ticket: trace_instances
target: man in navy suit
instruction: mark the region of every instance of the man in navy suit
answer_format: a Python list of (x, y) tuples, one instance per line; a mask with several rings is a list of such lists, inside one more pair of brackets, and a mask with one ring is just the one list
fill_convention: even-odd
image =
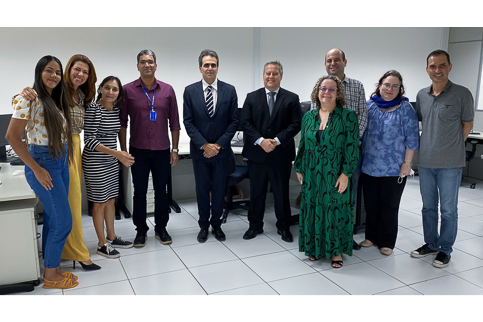
[(263, 77), (264, 87), (248, 94), (243, 106), (240, 119), (243, 129), (245, 142), (242, 154), (248, 159), (248, 165), (250, 180), (250, 206), (248, 214), (249, 228), (242, 238), (249, 240), (263, 233), (263, 221), (266, 195), (269, 181), (273, 193), (275, 212), (277, 219), (277, 231), (285, 242), (292, 242), (293, 238), (290, 229), (290, 221), (291, 213), (289, 199), (289, 184), (292, 166), (292, 162), (295, 157), (295, 149), (294, 138), (301, 128), (301, 108), (298, 95), (281, 88), (280, 84), (283, 76), (283, 68), (279, 61), (272, 61), (265, 64)]
[[(238, 127), (238, 107), (236, 90), (233, 86), (217, 79), (218, 66), (219, 62), (217, 52), (207, 49), (202, 51), (199, 57), (199, 68), (202, 75), (202, 80), (186, 87), (183, 96), (183, 104), (184, 124), (190, 139), (190, 153), (192, 160), (195, 178), (200, 230), (197, 238), (200, 243), (204, 243), (208, 238), (208, 232), (211, 224), (213, 234), (217, 240), (223, 241), (226, 237), (221, 227), (227, 176), (235, 170), (235, 160), (231, 145), (231, 141)], [(211, 207), (210, 204), (210, 191), (211, 193)]]

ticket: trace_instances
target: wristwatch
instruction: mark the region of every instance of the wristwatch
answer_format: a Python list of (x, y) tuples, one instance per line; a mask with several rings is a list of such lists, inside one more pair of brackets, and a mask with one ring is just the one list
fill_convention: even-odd
[(177, 149), (172, 149), (172, 152), (174, 152), (178, 153), (180, 151)]

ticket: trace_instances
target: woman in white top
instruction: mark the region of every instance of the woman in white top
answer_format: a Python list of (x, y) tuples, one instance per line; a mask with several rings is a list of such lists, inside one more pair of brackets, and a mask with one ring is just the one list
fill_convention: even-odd
[[(42, 201), (44, 209), (43, 240), (42, 244), (45, 270), (43, 288), (67, 289), (78, 285), (76, 276), (67, 272), (61, 272), (59, 268), (62, 252), (66, 239), (72, 229), (72, 216), (67, 197), (69, 184), (68, 159), (72, 146), (71, 123), (68, 103), (65, 98), (62, 64), (55, 56), (44, 56), (39, 61), (35, 69), (35, 80), (33, 88), (38, 94), (38, 98), (31, 102), (19, 95), (14, 100), (14, 112), (6, 136), (9, 143), (25, 164), (25, 176), (30, 186)], [(27, 133), (27, 139), (30, 146), (28, 151), (22, 141), (21, 136), (25, 129)]]

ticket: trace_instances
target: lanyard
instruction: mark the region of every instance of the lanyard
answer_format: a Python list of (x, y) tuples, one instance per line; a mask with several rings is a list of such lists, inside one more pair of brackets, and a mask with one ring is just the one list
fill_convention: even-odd
[(154, 111), (154, 107), (155, 91), (157, 89), (154, 89), (152, 101), (149, 97), (145, 88), (144, 87), (143, 85), (142, 87), (144, 92), (148, 99), (151, 103), (151, 107), (153, 112)]

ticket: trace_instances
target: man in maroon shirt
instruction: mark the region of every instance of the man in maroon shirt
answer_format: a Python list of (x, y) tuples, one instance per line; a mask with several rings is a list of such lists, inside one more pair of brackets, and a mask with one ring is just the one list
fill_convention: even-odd
[[(135, 158), (135, 162), (131, 168), (134, 188), (133, 203), (133, 221), (137, 231), (134, 241), (134, 247), (141, 247), (145, 246), (147, 235), (149, 228), (146, 222), (146, 197), (150, 171), (152, 174), (152, 178), (155, 195), (155, 237), (163, 244), (171, 244), (172, 240), (166, 229), (169, 218), (169, 212), (168, 197), (166, 191), (170, 170), (170, 166), (174, 166), (178, 161), (178, 147), (180, 126), (177, 103), (175, 93), (171, 86), (156, 79), (154, 74), (157, 68), (155, 52), (149, 50), (142, 50), (137, 56), (137, 67), (140, 74), (140, 78), (123, 86), (125, 104), (120, 107), (120, 120), (121, 124), (120, 137), (121, 150), (126, 151), (126, 134), (129, 116), (130, 133), (129, 152)], [(168, 121), (172, 140), (172, 148), (170, 152), (170, 143), (168, 131)]]

